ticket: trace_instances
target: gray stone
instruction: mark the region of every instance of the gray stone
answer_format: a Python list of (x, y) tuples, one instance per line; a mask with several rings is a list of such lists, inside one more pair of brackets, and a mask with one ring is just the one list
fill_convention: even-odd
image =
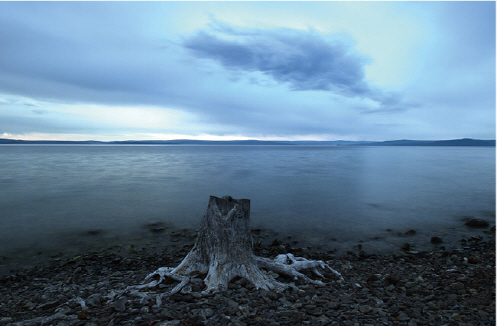
[(169, 321), (159, 324), (159, 326), (177, 326), (182, 322), (179, 320), (171, 320), (173, 321)]
[(234, 309), (238, 309), (239, 305), (236, 301), (232, 300), (228, 300), (228, 302), (227, 303), (230, 308)]
[(267, 296), (269, 299), (273, 300), (277, 300), (279, 298), (278, 294), (272, 291), (268, 291)]
[(404, 313), (402, 312), (395, 318), (400, 321), (406, 321), (411, 319)]
[(461, 282), (457, 282), (455, 283), (454, 283), (450, 285), (450, 289), (454, 291), (459, 291), (465, 289), (464, 283), (463, 285)]
[(170, 310), (166, 308), (164, 309), (159, 313), (159, 317), (166, 319), (168, 319), (172, 318), (172, 314)]
[(94, 294), (90, 296), (86, 299), (86, 304), (91, 307), (97, 307), (101, 305), (101, 296), (98, 294)]
[(111, 304), (110, 306), (114, 308), (116, 311), (120, 312), (124, 312), (126, 309), (127, 298), (125, 297), (123, 297), (112, 303)]
[(205, 308), (207, 309), (203, 309), (203, 315), (207, 318), (209, 318), (213, 316), (214, 314), (214, 313), (213, 309), (209, 308)]
[(479, 310), (478, 313), (479, 316), (483, 319), (489, 319), (487, 318), (491, 315), (489, 313), (483, 310)]
[(321, 316), (323, 313), (323, 309), (320, 307), (318, 307), (314, 309), (308, 309), (305, 311), (309, 314), (318, 317), (316, 316)]
[(374, 308), (368, 305), (360, 305), (358, 308), (358, 310), (362, 313), (370, 313), (373, 309)]

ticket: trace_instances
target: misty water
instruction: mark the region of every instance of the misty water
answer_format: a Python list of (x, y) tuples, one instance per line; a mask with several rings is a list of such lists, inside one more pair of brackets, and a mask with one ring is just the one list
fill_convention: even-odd
[[(7, 265), (16, 259), (29, 259), (30, 255), (40, 255), (45, 251), (85, 250), (84, 246), (123, 241), (140, 241), (150, 236), (144, 225), (162, 221), (169, 229), (197, 229), (210, 195), (251, 199), (251, 228), (271, 229), (284, 239), (289, 236), (300, 244), (328, 248), (351, 249), (359, 243), (368, 251), (395, 251), (406, 241), (421, 249), (429, 249), (431, 236), (440, 236), (446, 245), (456, 245), (460, 238), (473, 234), (482, 234), (482, 230), (469, 230), (463, 222), (470, 217), (486, 219), (493, 224), (495, 217), (495, 147), (342, 147), (320, 146), (213, 146), (3, 145), (0, 149), (0, 264)], [(416, 230), (416, 236), (409, 238), (403, 234), (410, 229)]]

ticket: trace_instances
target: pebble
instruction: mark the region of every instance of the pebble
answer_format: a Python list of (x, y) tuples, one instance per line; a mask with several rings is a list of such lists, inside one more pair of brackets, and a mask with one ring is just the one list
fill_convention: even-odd
[(232, 300), (228, 300), (227, 304), (228, 306), (229, 307), (233, 309), (238, 309), (239, 305), (236, 301)]
[(213, 316), (214, 314), (214, 310), (210, 308), (206, 308), (204, 309), (203, 310), (203, 315), (207, 318), (209, 318)]
[(94, 295), (90, 295), (86, 300), (86, 304), (89, 306), (94, 307), (98, 307), (101, 303), (101, 298), (100, 294), (92, 294)]
[(358, 309), (361, 313), (370, 313), (373, 309), (374, 308), (368, 305), (360, 305)]
[[(106, 252), (84, 254), (70, 263), (61, 260), (44, 267), (40, 267), (0, 279), (0, 325), (13, 325), (17, 322), (58, 313), (65, 316), (75, 316), (73, 320), (53, 321), (53, 325), (93, 326), (141, 325), (168, 326), (191, 325), (274, 325), (411, 325), (495, 325), (495, 243), (477, 238), (466, 240), (462, 249), (412, 253), (408, 251), (382, 255), (323, 253), (297, 249), (294, 255), (326, 261), (346, 278), (342, 284), (327, 279), (324, 287), (295, 282), (283, 292), (256, 290), (252, 284), (242, 279), (233, 281), (226, 291), (208, 296), (202, 295), (203, 285), (201, 276), (192, 276), (190, 285), (172, 297), (164, 297), (160, 306), (156, 301), (155, 294), (170, 290), (175, 283), (149, 289), (140, 297), (131, 295), (111, 300), (108, 294), (142, 282), (145, 276), (155, 269), (164, 266), (176, 266), (188, 252), (190, 247), (160, 254), (153, 248), (126, 257)], [(257, 255), (274, 258), (274, 249), (282, 246), (292, 253), (292, 245), (277, 240), (276, 247), (257, 247)], [(80, 301), (63, 304), (81, 296), (85, 304), (84, 310)], [(278, 278), (281, 282), (290, 284), (293, 280)], [(71, 277), (72, 282), (64, 282)]]
[(110, 306), (114, 308), (116, 311), (120, 312), (124, 312), (126, 309), (127, 298), (125, 297), (123, 297), (111, 303)]
[(450, 285), (450, 290), (455, 291), (459, 291), (464, 290), (465, 287), (463, 283), (458, 282), (456, 283), (452, 283), (454, 284)]

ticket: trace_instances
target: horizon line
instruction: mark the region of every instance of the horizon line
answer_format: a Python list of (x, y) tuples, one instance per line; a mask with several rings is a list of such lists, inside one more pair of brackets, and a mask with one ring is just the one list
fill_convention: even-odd
[(116, 140), (96, 140), (92, 139), (80, 140), (44, 139), (34, 139), (6, 138), (0, 137), (0, 140), (27, 142), (67, 142), (78, 143), (85, 142), (108, 143), (140, 142), (167, 142), (178, 141), (201, 142), (276, 142), (348, 142), (352, 142), (356, 143), (361, 142), (384, 142), (407, 141), (433, 142), (440, 141), (468, 140), (487, 141), (494, 141), (497, 139), (485, 139), (465, 137), (461, 138), (429, 139), (411, 139), (407, 138), (383, 140), (346, 140), (342, 139), (328, 140), (302, 139), (297, 140), (285, 139), (259, 139), (255, 138), (241, 139), (198, 139), (184, 138), (162, 139), (138, 139)]

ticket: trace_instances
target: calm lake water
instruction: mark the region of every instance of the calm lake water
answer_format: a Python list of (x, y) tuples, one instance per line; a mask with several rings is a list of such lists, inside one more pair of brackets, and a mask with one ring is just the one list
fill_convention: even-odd
[[(87, 230), (102, 230), (102, 234), (85, 241), (104, 241), (98, 237), (139, 238), (146, 235), (142, 225), (160, 221), (173, 228), (196, 229), (205, 210), (210, 195), (251, 199), (251, 224), (253, 228), (268, 228), (307, 244), (330, 247), (351, 246), (362, 241), (365, 248), (390, 250), (402, 242), (416, 242), (419, 247), (429, 244), (430, 236), (440, 236), (448, 243), (456, 241), (467, 231), (463, 219), (469, 216), (486, 219), (494, 224), (495, 214), (495, 147), (339, 147), (317, 146), (188, 146), (2, 145), (0, 149), (0, 255), (4, 262), (34, 250), (41, 251), (55, 247), (61, 251), (72, 248), (81, 236), (88, 238)], [(406, 238), (401, 234), (410, 229), (418, 231), (415, 240)]]

